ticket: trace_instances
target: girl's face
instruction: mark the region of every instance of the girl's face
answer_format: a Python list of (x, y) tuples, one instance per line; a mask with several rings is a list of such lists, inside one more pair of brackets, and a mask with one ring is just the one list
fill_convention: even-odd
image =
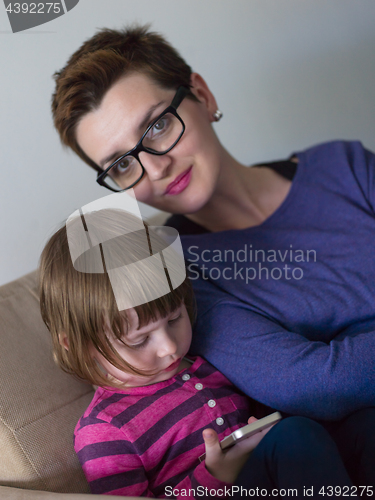
[[(215, 100), (203, 79), (197, 74), (193, 74), (191, 80), (192, 90), (200, 102), (185, 98), (176, 110), (184, 122), (186, 129), (180, 140), (170, 152), (161, 156), (151, 155), (144, 152), (139, 155), (145, 170), (144, 176), (134, 189), (137, 200), (164, 211), (175, 213), (194, 213), (201, 209), (210, 199), (215, 189), (220, 169), (221, 147), (211, 125), (214, 120), (213, 114), (217, 108)], [(77, 127), (77, 141), (85, 153), (104, 170), (108, 166), (120, 156), (126, 153), (136, 145), (148, 125), (171, 104), (176, 90), (167, 90), (157, 85), (148, 77), (141, 73), (132, 73), (114, 84), (105, 95), (99, 108), (89, 113), (82, 118)]]
[(182, 359), (187, 353), (191, 343), (192, 331), (190, 320), (185, 305), (181, 305), (178, 309), (167, 316), (138, 329), (138, 317), (134, 309), (128, 310), (129, 328), (124, 340), (130, 347), (125, 345), (115, 338), (111, 340), (112, 345), (123, 359), (136, 369), (150, 371), (155, 374), (150, 376), (141, 376), (125, 372), (116, 368), (111, 364), (99, 353), (95, 352), (94, 357), (110, 376), (123, 383), (125, 387), (136, 387), (148, 385), (167, 380), (174, 376), (179, 370)]

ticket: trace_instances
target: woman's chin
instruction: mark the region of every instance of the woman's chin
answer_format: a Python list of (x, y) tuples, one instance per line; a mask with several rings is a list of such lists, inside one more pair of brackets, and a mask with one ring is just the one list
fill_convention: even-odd
[(176, 214), (183, 214), (185, 215), (194, 214), (201, 210), (208, 202), (210, 198), (210, 194), (206, 191), (202, 192), (202, 189), (198, 190), (193, 189), (189, 189), (185, 192), (173, 197), (172, 196), (168, 197), (166, 195), (163, 205), (169, 208), (161, 208), (161, 210)]
[(204, 203), (199, 203), (198, 201), (194, 200), (188, 200), (184, 203), (181, 203), (169, 204), (168, 209), (166, 208), (162, 210), (169, 212), (173, 214), (180, 214), (187, 215), (196, 213), (206, 204)]

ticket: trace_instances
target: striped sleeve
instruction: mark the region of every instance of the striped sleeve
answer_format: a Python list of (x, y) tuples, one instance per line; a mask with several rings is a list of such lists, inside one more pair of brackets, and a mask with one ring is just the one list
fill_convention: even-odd
[[(107, 422), (103, 421), (81, 427), (76, 430), (74, 446), (92, 493), (97, 494), (152, 497), (156, 497), (150, 486), (146, 471), (141, 458), (136, 451), (134, 444), (127, 440), (122, 430), (115, 427)], [(232, 486), (213, 477), (205, 467), (204, 461), (192, 471), (186, 471), (186, 476), (182, 477), (180, 481), (172, 487), (165, 487), (165, 491), (159, 494), (158, 498), (165, 498), (169, 496), (176, 498), (193, 499), (203, 495), (198, 493), (209, 490), (219, 490), (219, 496), (224, 496), (220, 491), (225, 491), (225, 486)], [(168, 495), (173, 489), (173, 493)]]
[(103, 421), (94, 424), (82, 426), (75, 433), (74, 447), (92, 493), (99, 494), (134, 496), (154, 496), (148, 489), (148, 481), (140, 458), (136, 452), (133, 444), (129, 441), (121, 430), (107, 422)]

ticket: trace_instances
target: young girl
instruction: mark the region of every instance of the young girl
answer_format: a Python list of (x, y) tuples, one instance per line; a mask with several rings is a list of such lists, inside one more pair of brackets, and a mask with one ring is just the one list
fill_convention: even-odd
[[(283, 420), (268, 432), (263, 431), (223, 452), (218, 442), (240, 427), (264, 414), (258, 404), (241, 393), (221, 373), (200, 357), (187, 358), (192, 336), (192, 322), (194, 318), (194, 299), (189, 281), (185, 279), (181, 285), (161, 297), (122, 311), (118, 309), (108, 272), (81, 272), (76, 270), (77, 261), (72, 262), (71, 253), (73, 245), (67, 235), (83, 223), (92, 242), (96, 230), (102, 243), (84, 252), (88, 262), (93, 255), (106, 255), (108, 241), (118, 267), (125, 262), (137, 263), (145, 256), (145, 249), (137, 235), (129, 238), (129, 213), (106, 209), (91, 214), (91, 219), (78, 217), (56, 232), (48, 242), (42, 254), (40, 266), (41, 304), (42, 316), (52, 335), (55, 358), (63, 369), (99, 386), (90, 405), (76, 426), (73, 444), (93, 493), (133, 496), (182, 497), (231, 495), (241, 490), (231, 489), (242, 469), (237, 485), (252, 488), (294, 488), (296, 497), (303, 497), (303, 487), (310, 488), (332, 485), (349, 487), (351, 483), (333, 441), (322, 427), (306, 418), (293, 417)], [(159, 290), (158, 275), (148, 275), (147, 292)], [(158, 236), (145, 226), (147, 241), (158, 241)], [(204, 452), (205, 460), (199, 463), (199, 458)], [(312, 498), (319, 498), (317, 488)], [(126, 239), (118, 235), (127, 233)]]

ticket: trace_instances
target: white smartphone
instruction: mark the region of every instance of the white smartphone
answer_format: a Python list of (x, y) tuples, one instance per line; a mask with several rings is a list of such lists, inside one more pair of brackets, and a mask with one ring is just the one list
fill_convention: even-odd
[(267, 416), (252, 423), (238, 429), (231, 434), (224, 438), (220, 443), (220, 445), (223, 450), (228, 448), (245, 439), (273, 425), (279, 421), (282, 417), (279, 412), (275, 412)]
[[(238, 429), (231, 434), (225, 437), (220, 443), (220, 445), (223, 450), (235, 445), (237, 443), (261, 431), (270, 427), (283, 418), (279, 412), (275, 412), (267, 416), (252, 423), (242, 427)], [(205, 453), (199, 457), (199, 461), (203, 461), (205, 457)]]

